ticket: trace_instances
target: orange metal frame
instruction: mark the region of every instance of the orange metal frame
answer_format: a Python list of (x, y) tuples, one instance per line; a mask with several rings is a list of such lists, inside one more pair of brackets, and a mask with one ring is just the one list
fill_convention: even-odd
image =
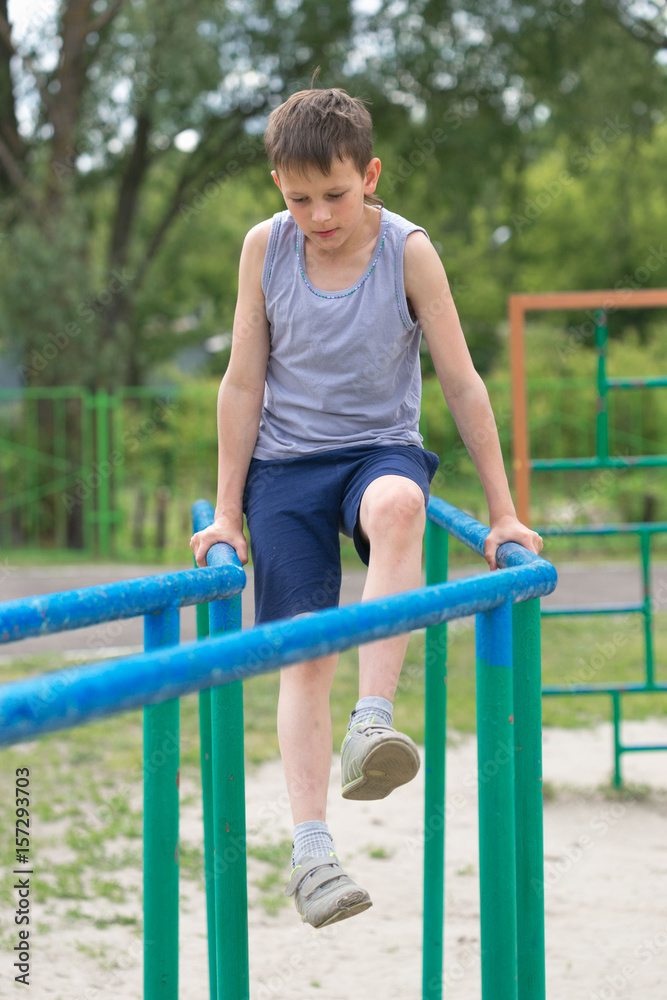
[(530, 510), (530, 462), (525, 368), (525, 316), (528, 311), (539, 311), (601, 309), (608, 313), (623, 309), (640, 307), (649, 308), (667, 306), (667, 289), (631, 289), (525, 294), (516, 294), (509, 296), (509, 311), (513, 409), (513, 464), (515, 493), (518, 517), (524, 524), (529, 524)]

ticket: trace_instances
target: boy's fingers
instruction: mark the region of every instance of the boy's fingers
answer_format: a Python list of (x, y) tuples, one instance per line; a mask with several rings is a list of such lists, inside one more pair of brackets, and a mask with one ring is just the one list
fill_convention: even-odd
[(244, 534), (239, 537), (230, 536), (224, 537), (219, 537), (215, 532), (211, 539), (206, 538), (205, 534), (209, 529), (204, 530), (193, 535), (190, 541), (190, 546), (194, 554), (197, 567), (205, 568), (207, 565), (206, 557), (209, 549), (215, 544), (222, 542), (230, 545), (235, 551), (242, 565), (247, 564), (248, 560), (247, 543)]

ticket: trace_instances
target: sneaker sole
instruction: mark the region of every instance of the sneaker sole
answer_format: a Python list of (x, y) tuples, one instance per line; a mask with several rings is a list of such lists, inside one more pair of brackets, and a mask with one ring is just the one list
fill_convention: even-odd
[(342, 790), (342, 798), (354, 800), (372, 800), (384, 798), (396, 788), (412, 780), (419, 771), (420, 761), (418, 753), (403, 741), (386, 740), (371, 751), (363, 762), (361, 776), (346, 784)]
[[(337, 910), (330, 916), (325, 919), (310, 925), (316, 928), (324, 927), (348, 918), (363, 912), (372, 906), (372, 901), (366, 897), (355, 903), (351, 903)], [(306, 922), (306, 918), (301, 918)]]

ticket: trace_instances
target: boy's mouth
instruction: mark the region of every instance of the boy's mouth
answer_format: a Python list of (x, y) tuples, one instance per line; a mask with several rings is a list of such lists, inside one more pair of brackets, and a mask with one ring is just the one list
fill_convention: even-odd
[(325, 238), (333, 235), (336, 231), (336, 229), (332, 229), (325, 231), (315, 231), (315, 235)]

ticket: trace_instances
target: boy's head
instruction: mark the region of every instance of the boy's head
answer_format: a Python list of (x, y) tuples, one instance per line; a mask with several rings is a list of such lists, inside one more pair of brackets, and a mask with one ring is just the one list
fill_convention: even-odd
[[(335, 160), (350, 159), (359, 173), (364, 176), (373, 155), (371, 116), (361, 100), (350, 96), (344, 89), (310, 89), (297, 92), (270, 114), (264, 140), (266, 152), (275, 170), (302, 175), (314, 168), (323, 174), (328, 174)], [(382, 205), (381, 200), (372, 195), (366, 195), (366, 202)]]

